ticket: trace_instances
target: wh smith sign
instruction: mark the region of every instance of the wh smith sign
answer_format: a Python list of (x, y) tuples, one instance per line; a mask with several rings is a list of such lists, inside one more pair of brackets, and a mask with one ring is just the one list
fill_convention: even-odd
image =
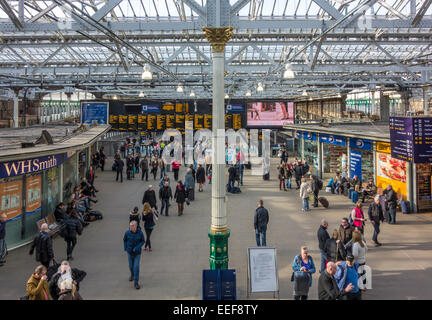
[(67, 158), (67, 153), (60, 154), (48, 156), (29, 159), (13, 161), (0, 163), (0, 178), (7, 178), (26, 174), (30, 174), (49, 169), (56, 167), (62, 164)]

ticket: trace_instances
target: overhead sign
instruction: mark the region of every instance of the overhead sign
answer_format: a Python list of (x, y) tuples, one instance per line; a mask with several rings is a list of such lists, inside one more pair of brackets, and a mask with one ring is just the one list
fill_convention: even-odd
[(319, 141), (323, 143), (331, 144), (341, 146), (346, 146), (346, 138), (342, 136), (330, 135), (324, 134), (320, 134)]
[(301, 139), (302, 137), (302, 132), (300, 131), (296, 131), (296, 135), (294, 136), (298, 139)]
[(393, 158), (411, 162), (413, 161), (414, 154), (413, 141), (413, 125), (412, 118), (396, 117), (390, 117), (389, 124), (390, 128), (391, 148), (391, 154)]
[(63, 153), (59, 154), (29, 159), (12, 161), (0, 163), (0, 178), (8, 178), (21, 175), (34, 173), (55, 167), (61, 165), (67, 158), (67, 153)]
[(372, 150), (372, 144), (371, 140), (355, 138), (350, 138), (350, 148), (365, 150)]
[(226, 106), (226, 110), (232, 112), (243, 112), (244, 110), (244, 105), (237, 105), (229, 104)]
[(303, 132), (303, 138), (306, 140), (312, 141), (316, 141), (317, 139), (316, 133), (312, 132)]
[(391, 152), (391, 147), (390, 143), (381, 142), (377, 142), (376, 146), (377, 152), (380, 152), (390, 154)]
[(249, 277), (248, 282), (249, 288), (248, 292), (279, 292), (278, 283), (278, 277), (276, 253), (276, 247), (248, 247), (248, 271)]
[(356, 175), (358, 176), (361, 181), (362, 179), (362, 155), (361, 151), (352, 150), (351, 148), (350, 155), (350, 177), (353, 178), (355, 174)]
[(160, 110), (160, 106), (156, 105), (142, 105), (142, 113), (151, 112), (159, 112)]
[(414, 149), (414, 163), (432, 163), (432, 118), (413, 118), (413, 127)]
[(91, 124), (95, 121), (101, 125), (108, 124), (109, 120), (109, 102), (81, 102), (81, 123), (86, 124)]

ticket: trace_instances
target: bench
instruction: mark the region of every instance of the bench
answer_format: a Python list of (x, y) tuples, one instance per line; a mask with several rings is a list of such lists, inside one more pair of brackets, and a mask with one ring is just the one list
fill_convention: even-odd
[(55, 236), (58, 232), (60, 228), (60, 225), (56, 223), (55, 219), (53, 214), (51, 214), (46, 217), (37, 221), (36, 223), (38, 227), (38, 230), (42, 230), (41, 229), (42, 224), (46, 223), (47, 224), (49, 229), (48, 234), (52, 236)]

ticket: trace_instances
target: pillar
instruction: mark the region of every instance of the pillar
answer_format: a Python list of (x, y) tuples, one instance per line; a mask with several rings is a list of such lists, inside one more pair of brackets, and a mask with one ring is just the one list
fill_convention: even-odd
[(317, 157), (318, 161), (318, 177), (321, 179), (323, 179), (323, 157), (324, 155), (323, 150), (323, 146), (322, 142), (319, 141), (319, 134), (317, 134), (317, 144), (318, 148), (317, 149), (318, 153)]
[(13, 116), (14, 128), (18, 128), (19, 126), (19, 103), (18, 92), (15, 92), (15, 94), (13, 100)]
[(66, 118), (70, 117), (71, 115), (71, 104), (70, 106), (71, 101), (71, 97), (72, 93), (66, 93), (67, 97), (67, 103), (66, 114)]
[(416, 165), (410, 162), (407, 162), (407, 199), (410, 203), (413, 211), (411, 212), (416, 212), (417, 210), (417, 185), (413, 183), (416, 179), (416, 174), (415, 167)]
[(425, 116), (429, 116), (429, 110), (428, 91), (428, 87), (426, 86), (424, 87), (423, 88), (423, 100), (424, 114)]
[(382, 121), (389, 121), (389, 115), (390, 117), (389, 110), (389, 96), (386, 96), (381, 93), (383, 92), (380, 92), (380, 111), (379, 113), (381, 122)]
[(225, 27), (217, 28), (203, 27), (203, 31), (207, 39), (211, 44), (212, 48), (213, 68), (212, 131), (212, 171), (213, 175), (212, 180), (212, 197), (211, 220), (211, 225), (208, 231), (208, 235), (210, 239), (210, 255), (209, 259), (210, 265), (210, 269), (228, 269), (228, 240), (230, 233), (227, 224), (226, 199), (225, 190), (226, 186), (225, 179), (225, 127), (224, 92), (224, 67), (225, 59), (224, 57), (225, 45), (232, 37), (233, 27)]

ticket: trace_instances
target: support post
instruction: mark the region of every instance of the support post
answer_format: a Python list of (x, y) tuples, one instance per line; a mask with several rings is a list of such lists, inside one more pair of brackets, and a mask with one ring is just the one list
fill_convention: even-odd
[(424, 87), (423, 88), (423, 100), (424, 114), (425, 116), (429, 116), (429, 109), (428, 92), (428, 87), (426, 86)]
[(318, 162), (318, 177), (321, 179), (323, 179), (323, 146), (321, 142), (319, 140), (319, 134), (317, 134), (317, 138), (318, 154), (318, 158), (317, 156)]
[(66, 118), (70, 117), (71, 115), (71, 97), (72, 93), (66, 93), (67, 97), (67, 103), (66, 114)]
[(14, 128), (18, 128), (19, 126), (19, 102), (18, 93), (16, 90), (13, 100), (13, 116)]
[(230, 235), (230, 231), (227, 225), (226, 198), (225, 191), (225, 124), (224, 91), (224, 67), (225, 59), (224, 57), (225, 45), (232, 37), (233, 27), (225, 27), (217, 28), (203, 27), (203, 31), (207, 40), (209, 41), (212, 47), (213, 69), (213, 96), (212, 119), (212, 171), (213, 169), (212, 188), (211, 225), (208, 231), (208, 235), (210, 239), (210, 255), (209, 259), (210, 265), (210, 269), (228, 269), (228, 239)]

